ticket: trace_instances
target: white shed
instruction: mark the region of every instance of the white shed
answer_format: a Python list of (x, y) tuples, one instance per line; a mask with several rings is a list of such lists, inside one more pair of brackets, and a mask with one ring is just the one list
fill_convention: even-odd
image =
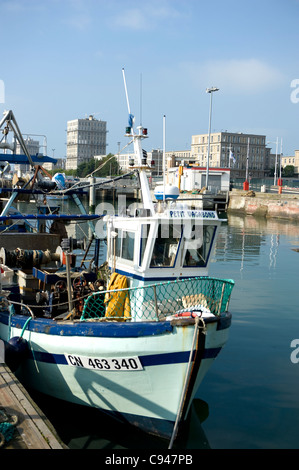
[[(191, 166), (193, 167), (177, 167), (168, 169), (168, 183), (172, 185), (179, 186), (181, 191), (189, 191), (200, 190), (205, 187), (206, 181), (206, 167)], [(230, 169), (226, 168), (213, 168), (215, 167), (209, 169), (208, 187), (207, 189), (213, 193), (216, 193), (220, 191), (229, 191), (230, 181)]]

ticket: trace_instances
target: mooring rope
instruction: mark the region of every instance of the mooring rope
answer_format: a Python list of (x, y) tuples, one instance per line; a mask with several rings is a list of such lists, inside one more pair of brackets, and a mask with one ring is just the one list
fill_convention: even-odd
[(205, 328), (205, 323), (201, 317), (195, 317), (195, 325), (193, 338), (192, 345), (190, 352), (188, 364), (185, 377), (184, 384), (181, 395), (179, 409), (174, 426), (173, 431), (168, 448), (171, 449), (173, 445), (175, 439), (177, 435), (179, 422), (180, 422), (183, 405), (186, 392), (189, 380), (191, 369), (192, 359), (199, 332), (199, 320), (203, 321), (202, 322)]

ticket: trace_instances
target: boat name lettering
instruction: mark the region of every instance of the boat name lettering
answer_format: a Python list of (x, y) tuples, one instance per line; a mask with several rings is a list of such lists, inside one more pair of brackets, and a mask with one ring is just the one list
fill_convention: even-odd
[(142, 370), (143, 368), (141, 363), (139, 357), (135, 356), (130, 357), (100, 358), (91, 357), (75, 355), (65, 354), (65, 357), (69, 365), (81, 368), (93, 369), (105, 371), (131, 371)]
[(204, 218), (215, 219), (215, 216), (216, 218), (215, 212), (211, 211), (193, 210), (171, 210), (169, 211), (170, 217), (177, 218), (189, 217), (196, 218)]

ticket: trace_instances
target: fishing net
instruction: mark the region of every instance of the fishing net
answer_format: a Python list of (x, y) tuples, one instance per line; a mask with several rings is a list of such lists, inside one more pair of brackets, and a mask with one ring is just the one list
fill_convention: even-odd
[(193, 278), (166, 282), (134, 288), (118, 289), (93, 293), (85, 300), (81, 321), (100, 318), (137, 321), (158, 321), (170, 315), (178, 314), (189, 311), (202, 312), (207, 312), (217, 316), (221, 313), (227, 311), (232, 290), (234, 285), (234, 281), (208, 277), (197, 277)]

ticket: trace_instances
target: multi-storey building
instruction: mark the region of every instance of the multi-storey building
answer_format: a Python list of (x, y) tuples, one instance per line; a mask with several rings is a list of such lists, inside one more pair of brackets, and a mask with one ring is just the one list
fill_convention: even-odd
[[(151, 152), (144, 152), (144, 156), (146, 159), (146, 164), (151, 170), (152, 176), (162, 176), (163, 160), (163, 151), (153, 148)], [(115, 154), (115, 158), (116, 158), (119, 164), (120, 170), (123, 172), (129, 171), (132, 166), (138, 164), (135, 160), (135, 156), (134, 152)]]
[(107, 123), (104, 121), (95, 119), (91, 114), (88, 118), (71, 120), (67, 122), (67, 154), (66, 169), (76, 169), (81, 163), (86, 162), (91, 158), (94, 158), (95, 155), (106, 155), (106, 136), (107, 132), (106, 127)]
[(57, 169), (63, 169), (63, 171), (66, 167), (66, 158), (55, 158), (55, 160), (57, 160), (56, 164), (48, 162), (43, 163), (42, 165), (44, 169), (49, 171)]
[[(262, 135), (249, 134), (225, 132), (210, 133), (209, 167), (217, 167), (230, 168), (232, 177), (244, 177), (246, 173), (246, 168), (248, 164), (248, 174), (252, 177), (265, 177), (266, 149), (266, 136)], [(208, 143), (208, 134), (192, 135), (190, 160), (203, 167), (207, 165)]]
[[(24, 141), (28, 151), (30, 155), (37, 155), (39, 154), (40, 146), (40, 142), (29, 137), (25, 138), (24, 137)], [(28, 161), (28, 164), (15, 164), (15, 168), (14, 166), (15, 171), (27, 172), (30, 171), (31, 167)], [(25, 153), (24, 152), (22, 148), (18, 142), (17, 141), (16, 150), (16, 154), (20, 155)]]
[(172, 167), (176, 166), (176, 163), (185, 164), (194, 164), (195, 160), (191, 159), (191, 151), (189, 150), (179, 150), (174, 151), (169, 151), (165, 153), (166, 159), (167, 164), (165, 165), (168, 167)]
[(293, 156), (287, 156), (281, 157), (281, 165), (283, 169), (286, 166), (290, 165), (294, 166), (294, 172), (295, 174), (299, 174), (299, 150), (295, 150), (295, 155)]

